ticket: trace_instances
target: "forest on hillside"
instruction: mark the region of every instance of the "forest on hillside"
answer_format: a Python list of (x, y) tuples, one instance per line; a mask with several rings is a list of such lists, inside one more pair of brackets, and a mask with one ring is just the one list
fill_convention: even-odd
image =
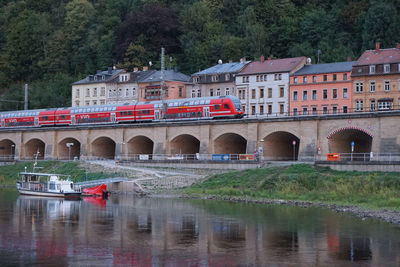
[(274, 58), (305, 56), (312, 58), (313, 63), (344, 61), (350, 56), (354, 61), (365, 49), (373, 49), (377, 40), (383, 48), (394, 47), (400, 40), (400, 0), (206, 0), (44, 0), (20, 0), (14, 1), (0, 0), (0, 110), (23, 109), (23, 88), (25, 83), (29, 83), (29, 108), (70, 106), (71, 84), (87, 75), (112, 66), (131, 70), (135, 67), (148, 66), (151, 60), (153, 69), (160, 69), (160, 52), (162, 45), (166, 49), (167, 66), (178, 67), (181, 72), (189, 74), (214, 65), (220, 58), (224, 63), (230, 60), (237, 61), (244, 56), (249, 60), (259, 59), (261, 55)]

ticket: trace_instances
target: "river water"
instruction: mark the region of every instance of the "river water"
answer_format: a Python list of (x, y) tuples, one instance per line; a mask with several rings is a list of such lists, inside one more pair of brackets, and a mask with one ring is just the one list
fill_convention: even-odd
[(164, 198), (136, 198), (132, 196), (113, 196), (108, 200), (85, 198), (79, 201), (21, 196), (15, 190), (0, 189), (0, 266), (14, 265), (81, 266), (109, 266), (113, 265), (126, 266), (400, 266), (400, 227), (375, 220), (363, 221), (348, 214), (338, 214), (327, 209), (223, 202), (219, 201)]

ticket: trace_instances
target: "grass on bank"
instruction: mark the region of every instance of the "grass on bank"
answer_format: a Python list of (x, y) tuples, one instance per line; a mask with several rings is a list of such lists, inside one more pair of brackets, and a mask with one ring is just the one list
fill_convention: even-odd
[(400, 210), (400, 174), (391, 172), (362, 172), (336, 171), (323, 167), (316, 167), (305, 164), (300, 164), (283, 167), (273, 167), (231, 172), (212, 176), (205, 181), (185, 189), (185, 193), (195, 195), (236, 196), (251, 199), (280, 199), (335, 203), (357, 205), (370, 208), (387, 208)]
[[(42, 168), (36, 170), (36, 171), (46, 173), (52, 173), (70, 175), (72, 180), (76, 182), (88, 180), (108, 178), (108, 177), (113, 176), (109, 173), (98, 172), (94, 173), (90, 172), (86, 172), (84, 166), (80, 166), (78, 162), (72, 162), (50, 161), (40, 161), (37, 166)], [(14, 185), (18, 177), (19, 172), (25, 171), (25, 167), (27, 167), (27, 172), (32, 171), (33, 162), (20, 162), (9, 165), (4, 165), (0, 166), (0, 184), (7, 185)]]

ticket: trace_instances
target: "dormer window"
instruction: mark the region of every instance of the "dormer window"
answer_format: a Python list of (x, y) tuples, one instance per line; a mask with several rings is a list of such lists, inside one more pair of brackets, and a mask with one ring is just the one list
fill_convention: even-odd
[(225, 74), (225, 80), (227, 80), (227, 82), (230, 78), (230, 74)]
[(390, 73), (390, 64), (384, 64), (384, 73)]
[(212, 81), (215, 82), (219, 80), (218, 77), (218, 75), (213, 75), (211, 78)]
[(370, 65), (369, 68), (369, 73), (371, 74), (375, 74), (376, 68), (376, 66), (374, 65)]
[(298, 82), (298, 78), (296, 77), (295, 76), (293, 80), (295, 84), (296, 83)]
[(94, 80), (97, 81), (97, 76), (94, 76)]
[(200, 79), (200, 77), (193, 77), (194, 84), (195, 83), (199, 83)]

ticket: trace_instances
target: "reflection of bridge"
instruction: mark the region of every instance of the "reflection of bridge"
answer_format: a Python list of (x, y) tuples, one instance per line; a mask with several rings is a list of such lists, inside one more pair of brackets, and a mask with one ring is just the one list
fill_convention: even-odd
[[(304, 160), (313, 159), (317, 154), (324, 155), (328, 153), (391, 153), (400, 152), (400, 140), (398, 134), (400, 130), (400, 111), (358, 114), (319, 116), (270, 118), (266, 119), (198, 121), (149, 124), (117, 125), (113, 127), (45, 128), (35, 129), (12, 129), (0, 131), (0, 157), (14, 157), (18, 159), (32, 159), (34, 152), (39, 151), (42, 158), (49, 159), (70, 159), (84, 157), (121, 158), (128, 155), (146, 155), (150, 158), (158, 154), (196, 155), (196, 153), (203, 154), (251, 154), (256, 150), (262, 150), (262, 157), (267, 160), (291, 160), (295, 159)], [(354, 142), (354, 151), (351, 151), (351, 142)], [(67, 146), (67, 142), (74, 145)]]
[(79, 182), (73, 183), (76, 184), (74, 185), (82, 188), (91, 187), (103, 184), (107, 184), (120, 183), (128, 180), (128, 178), (124, 177), (113, 177), (115, 178), (111, 178), (94, 180)]

